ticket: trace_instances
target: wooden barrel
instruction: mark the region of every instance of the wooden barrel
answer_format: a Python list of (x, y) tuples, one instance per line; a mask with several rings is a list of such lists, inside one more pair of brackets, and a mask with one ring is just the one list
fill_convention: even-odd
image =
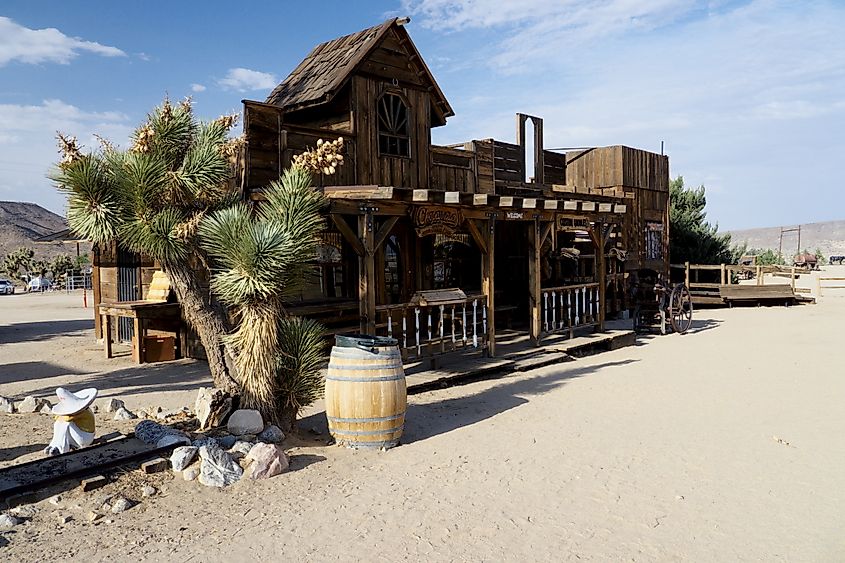
[(400, 351), (395, 344), (387, 344), (387, 339), (369, 340), (370, 345), (350, 346), (347, 339), (346, 345), (335, 345), (331, 353), (325, 387), (325, 402), (329, 431), (339, 444), (357, 448), (390, 448), (397, 445), (402, 434), (407, 403), (406, 383)]

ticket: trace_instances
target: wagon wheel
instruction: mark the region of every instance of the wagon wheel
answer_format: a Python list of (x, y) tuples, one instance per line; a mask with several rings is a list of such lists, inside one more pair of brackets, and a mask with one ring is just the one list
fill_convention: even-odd
[(676, 333), (683, 334), (689, 329), (692, 323), (693, 306), (691, 296), (687, 287), (683, 284), (678, 284), (673, 289), (670, 296), (669, 305), (669, 315), (672, 328)]

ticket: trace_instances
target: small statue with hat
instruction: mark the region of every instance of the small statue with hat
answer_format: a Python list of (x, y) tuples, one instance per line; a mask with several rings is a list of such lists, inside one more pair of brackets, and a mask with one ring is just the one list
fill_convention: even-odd
[(60, 387), (55, 390), (59, 400), (50, 412), (55, 416), (53, 439), (43, 452), (48, 455), (57, 455), (66, 453), (74, 448), (81, 448), (91, 445), (95, 436), (95, 419), (90, 407), (97, 395), (97, 389), (93, 388), (84, 389), (76, 393), (71, 392)]

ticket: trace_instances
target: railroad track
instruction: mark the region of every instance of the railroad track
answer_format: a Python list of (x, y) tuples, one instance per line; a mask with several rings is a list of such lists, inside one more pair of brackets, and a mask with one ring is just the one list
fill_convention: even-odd
[(88, 447), (59, 455), (35, 460), (0, 469), (0, 502), (8, 503), (10, 498), (23, 493), (36, 492), (45, 487), (67, 480), (97, 474), (109, 469), (126, 464), (160, 456), (173, 450), (178, 444), (174, 444), (163, 447), (152, 446), (141, 441), (132, 434), (127, 435), (116, 433), (100, 438), (100, 442)]

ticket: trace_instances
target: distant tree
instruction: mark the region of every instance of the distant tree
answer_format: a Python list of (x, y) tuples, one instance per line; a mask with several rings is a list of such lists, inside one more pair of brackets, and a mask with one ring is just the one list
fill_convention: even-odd
[(827, 259), (823, 254), (820, 248), (816, 247), (814, 254), (817, 259), (818, 263), (819, 266), (828, 264), (827, 263)]
[(670, 260), (675, 263), (688, 262), (702, 264), (734, 263), (737, 257), (731, 247), (731, 238), (729, 234), (718, 234), (718, 225), (712, 225), (706, 221), (706, 204), (705, 189), (703, 185), (696, 188), (685, 188), (682, 175), (670, 181)]
[(778, 253), (771, 249), (751, 249), (748, 254), (756, 256), (756, 264), (761, 266), (770, 265), (785, 265), (785, 260), (782, 254)]
[(24, 247), (20, 247), (3, 258), (2, 268), (3, 272), (11, 278), (16, 280), (20, 280), (23, 274), (29, 273), (34, 257), (34, 250)]
[(74, 260), (68, 255), (60, 255), (55, 257), (49, 265), (49, 269), (55, 278), (64, 275), (69, 271), (73, 271), (75, 268)]

